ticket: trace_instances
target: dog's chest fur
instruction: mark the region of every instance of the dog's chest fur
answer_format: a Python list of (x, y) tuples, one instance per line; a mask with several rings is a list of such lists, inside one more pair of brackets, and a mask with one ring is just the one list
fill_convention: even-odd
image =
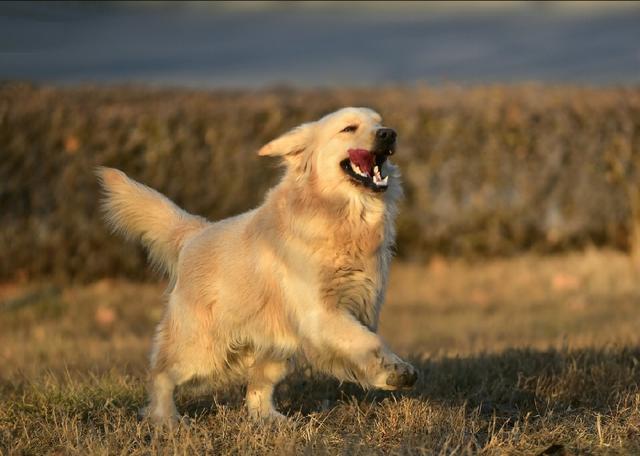
[[(392, 214), (383, 200), (373, 198), (348, 201), (327, 200), (315, 195), (303, 196), (304, 192), (286, 192), (274, 191), (268, 201), (270, 223), (278, 233), (287, 233), (282, 245), (282, 260), (286, 265), (283, 270), (298, 272), (289, 276), (288, 288), (293, 289), (289, 296), (294, 299), (319, 298), (320, 305), (346, 310), (370, 329), (375, 329), (386, 283), (386, 278), (394, 235)], [(292, 279), (297, 285), (292, 288)]]
[(383, 214), (366, 214), (361, 210), (356, 216), (341, 217), (331, 221), (334, 228), (327, 231), (326, 248), (331, 255), (322, 254), (322, 258), (331, 258), (331, 261), (325, 261), (320, 270), (320, 297), (325, 305), (334, 306), (348, 311), (366, 326), (372, 328), (376, 326), (380, 300), (380, 296), (383, 290), (387, 262), (385, 256), (389, 254), (385, 234)]
[(323, 302), (346, 310), (366, 326), (373, 327), (377, 320), (377, 309), (378, 296), (381, 291), (381, 281), (377, 270), (378, 262), (373, 260), (369, 265), (352, 262), (327, 270), (322, 279), (320, 292)]

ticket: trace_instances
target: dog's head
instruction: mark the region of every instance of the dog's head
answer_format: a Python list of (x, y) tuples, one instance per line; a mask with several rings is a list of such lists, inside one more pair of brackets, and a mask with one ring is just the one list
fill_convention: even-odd
[(396, 133), (393, 129), (382, 126), (381, 116), (371, 109), (350, 107), (339, 110), (324, 117), (317, 121), (304, 124), (290, 131), (270, 142), (260, 149), (259, 156), (281, 156), (285, 159), (290, 171), (299, 179), (308, 179), (313, 181), (319, 188), (334, 191), (342, 189), (346, 192), (366, 192), (375, 194), (385, 192), (391, 183), (390, 179), (396, 179), (395, 167), (388, 161), (388, 157), (394, 154), (396, 149)]

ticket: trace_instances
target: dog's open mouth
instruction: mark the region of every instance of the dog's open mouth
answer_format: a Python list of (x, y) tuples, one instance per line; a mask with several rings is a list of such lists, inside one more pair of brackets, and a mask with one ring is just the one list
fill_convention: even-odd
[(386, 190), (388, 186), (388, 176), (382, 175), (382, 167), (387, 158), (386, 154), (379, 154), (363, 149), (348, 149), (349, 158), (340, 162), (341, 167), (352, 180), (376, 192), (381, 192)]

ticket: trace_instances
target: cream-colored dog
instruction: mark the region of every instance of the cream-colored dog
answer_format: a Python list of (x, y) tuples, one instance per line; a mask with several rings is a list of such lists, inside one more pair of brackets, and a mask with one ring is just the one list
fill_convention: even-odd
[(282, 417), (274, 408), (272, 397), (275, 385), (286, 376), (294, 359), (303, 359), (319, 370), (366, 387), (391, 390), (413, 386), (417, 377), (415, 369), (390, 351), (375, 332), (384, 295), (395, 234), (396, 201), (402, 193), (397, 168), (386, 159), (395, 152), (396, 132), (381, 126), (381, 116), (367, 108), (344, 108), (315, 122), (304, 124), (263, 146), (258, 155), (283, 157), (287, 172), (258, 209), (214, 223), (187, 213), (157, 192), (132, 180), (118, 170), (103, 167), (98, 171), (106, 196), (104, 202), (107, 219), (116, 230), (141, 241), (149, 250), (152, 261), (166, 270), (170, 278), (168, 306), (156, 334), (151, 359), (152, 378), (147, 415), (159, 423), (177, 418), (173, 389), (191, 378), (206, 377), (219, 382), (247, 382), (246, 403), (252, 417)]

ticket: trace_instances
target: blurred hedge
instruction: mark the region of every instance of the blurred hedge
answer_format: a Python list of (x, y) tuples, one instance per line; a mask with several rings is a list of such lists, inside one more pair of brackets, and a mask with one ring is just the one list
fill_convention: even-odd
[(312, 90), (216, 91), (164, 90), (134, 87), (93, 87), (55, 88), (16, 83), (0, 84), (0, 279), (44, 277), (60, 280), (89, 280), (111, 274), (139, 278), (150, 277), (142, 250), (109, 234), (97, 211), (98, 189), (92, 170), (97, 164), (117, 167), (164, 193), (186, 209), (215, 220), (259, 205), (266, 189), (275, 183), (280, 172), (274, 162), (256, 157), (258, 147), (288, 128), (346, 105), (369, 105), (383, 114), (386, 123), (399, 131), (401, 146), (396, 158), (403, 171), (407, 196), (399, 220), (399, 255), (423, 260), (433, 254), (472, 256), (513, 254), (522, 250), (555, 251), (593, 244), (627, 248), (630, 206), (623, 182), (611, 179), (610, 157), (635, 157), (640, 151), (640, 89), (516, 86)]

